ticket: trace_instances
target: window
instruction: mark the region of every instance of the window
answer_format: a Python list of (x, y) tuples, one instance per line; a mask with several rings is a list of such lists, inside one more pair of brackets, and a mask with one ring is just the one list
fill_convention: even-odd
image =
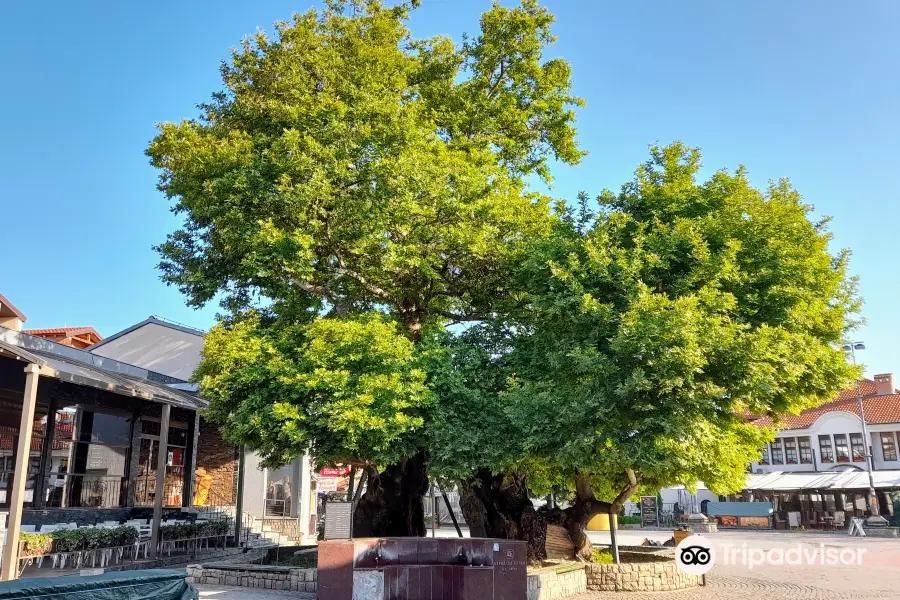
[(885, 461), (897, 461), (897, 452), (895, 438), (893, 432), (884, 432), (880, 433), (883, 456)]
[(761, 457), (759, 460), (759, 465), (766, 465), (770, 464), (769, 448), (767, 444), (762, 447), (761, 453)]
[(771, 445), (771, 452), (772, 464), (784, 464), (783, 455), (782, 442), (780, 439), (776, 439)]
[(834, 462), (834, 455), (831, 438), (827, 435), (819, 435), (820, 453), (820, 458), (822, 463), (830, 463)]
[(837, 462), (849, 462), (850, 458), (850, 454), (846, 434), (835, 434), (834, 439), (835, 451), (837, 459)]
[(858, 433), (851, 433), (850, 438), (853, 461), (856, 462), (865, 462), (866, 458), (866, 447), (863, 440), (862, 434)]
[(784, 440), (785, 452), (785, 460), (786, 464), (798, 464), (797, 445), (796, 438), (788, 438)]
[(812, 464), (812, 452), (811, 445), (809, 437), (802, 437), (798, 438), (799, 448), (799, 459), (801, 464)]
[(95, 412), (72, 407), (63, 409), (55, 413), (56, 425), (49, 467), (49, 484), (44, 492), (45, 505), (49, 507), (90, 507), (105, 508), (122, 506), (125, 501), (126, 478), (131, 439), (131, 420), (128, 416)]

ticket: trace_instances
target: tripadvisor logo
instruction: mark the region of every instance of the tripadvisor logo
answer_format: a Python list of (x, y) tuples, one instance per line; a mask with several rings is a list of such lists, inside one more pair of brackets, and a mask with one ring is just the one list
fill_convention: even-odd
[(679, 568), (686, 573), (692, 575), (702, 575), (708, 572), (713, 567), (715, 560), (715, 553), (712, 545), (708, 539), (698, 535), (692, 535), (682, 540), (678, 545), (676, 549), (676, 563)]

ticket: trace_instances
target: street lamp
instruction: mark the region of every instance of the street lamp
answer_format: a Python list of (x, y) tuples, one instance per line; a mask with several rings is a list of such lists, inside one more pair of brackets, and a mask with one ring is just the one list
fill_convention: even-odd
[[(858, 406), (864, 444), (866, 462), (869, 484), (869, 507), (873, 517), (878, 515), (877, 500), (873, 476), (872, 454), (870, 451), (870, 446), (871, 440), (868, 433), (866, 420), (864, 412), (863, 398), (861, 387), (861, 381), (857, 379), (856, 386)], [(865, 344), (862, 342), (852, 342), (854, 343), (842, 345), (842, 349), (850, 354), (854, 366), (856, 367), (855, 350), (865, 350)]]

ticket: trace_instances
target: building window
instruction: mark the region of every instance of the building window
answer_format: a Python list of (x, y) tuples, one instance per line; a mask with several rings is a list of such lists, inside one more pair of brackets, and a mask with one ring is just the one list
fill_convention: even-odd
[(822, 463), (830, 463), (834, 462), (834, 456), (831, 438), (827, 435), (819, 435), (820, 453), (820, 458)]
[(862, 434), (858, 433), (851, 433), (850, 438), (853, 461), (856, 462), (864, 462), (866, 459), (866, 448), (863, 439)]
[(802, 437), (798, 438), (799, 448), (799, 459), (801, 464), (812, 464), (812, 452), (811, 445), (809, 437)]
[(771, 452), (772, 464), (784, 464), (783, 455), (782, 442), (780, 439), (776, 439), (771, 445)]
[(893, 432), (883, 432), (880, 434), (884, 461), (897, 461), (897, 452), (895, 438)]
[(797, 444), (795, 438), (787, 438), (784, 440), (785, 452), (785, 460), (786, 464), (798, 464)]
[(770, 463), (769, 449), (768, 444), (765, 444), (762, 449), (761, 454), (759, 461), (759, 465), (769, 465)]
[(835, 450), (837, 462), (850, 462), (850, 453), (847, 441), (847, 437), (846, 434), (835, 434), (834, 437)]

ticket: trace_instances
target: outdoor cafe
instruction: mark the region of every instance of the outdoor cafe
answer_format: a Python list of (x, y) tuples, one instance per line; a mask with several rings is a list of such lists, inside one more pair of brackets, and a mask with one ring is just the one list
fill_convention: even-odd
[[(773, 510), (772, 526), (777, 529), (810, 529), (845, 530), (853, 517), (862, 518), (871, 516), (867, 501), (869, 482), (867, 471), (854, 470), (798, 473), (778, 472), (751, 475), (739, 499), (748, 502), (770, 502)], [(873, 476), (878, 504), (877, 513), (889, 520), (894, 516), (891, 493), (900, 489), (900, 471), (874, 471)]]
[[(23, 544), (23, 536), (38, 545), (52, 536), (34, 537), (26, 534), (54, 534), (57, 540), (85, 538), (85, 547), (71, 552), (53, 552), (48, 546), (48, 555), (77, 553), (78, 564), (87, 559), (100, 566), (126, 552), (151, 558), (168, 549), (160, 535), (164, 507), (190, 506), (193, 488), (199, 410), (206, 404), (194, 395), (171, 386), (166, 376), (16, 331), (0, 328), (0, 507), (3, 545), (0, 578), (5, 581), (19, 577), (24, 563), (35, 562)], [(113, 548), (120, 550), (85, 554), (84, 549), (99, 550)], [(204, 524), (192, 524), (199, 533)], [(37, 554), (37, 563), (41, 563), (45, 554)], [(71, 534), (55, 534), (62, 530), (75, 531)], [(78, 530), (97, 530), (79, 535)]]

